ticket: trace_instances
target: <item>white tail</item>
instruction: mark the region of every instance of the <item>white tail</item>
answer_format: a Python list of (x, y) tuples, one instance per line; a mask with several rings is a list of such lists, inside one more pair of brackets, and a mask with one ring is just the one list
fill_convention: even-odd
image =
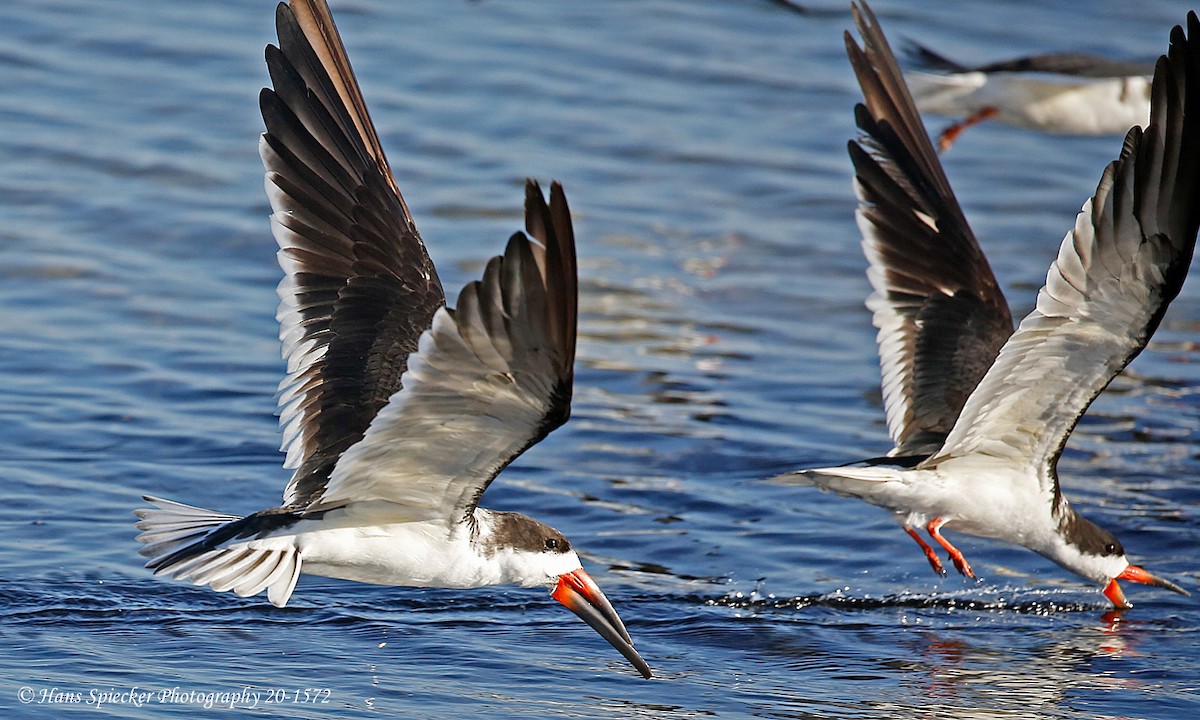
[(773, 482), (792, 485), (810, 485), (845, 496), (858, 498), (881, 507), (899, 512), (914, 501), (913, 495), (914, 486), (920, 488), (920, 483), (913, 482), (922, 474), (917, 471), (899, 469), (887, 466), (854, 466), (849, 465), (796, 471), (771, 478)]
[[(166, 575), (198, 585), (208, 585), (218, 592), (231, 590), (239, 596), (251, 596), (267, 588), (269, 602), (282, 608), (291, 596), (300, 573), (301, 558), (292, 541), (283, 539), (241, 539), (206, 548), (203, 542), (213, 531), (241, 518), (153, 497), (145, 496), (145, 500), (156, 507), (136, 510), (137, 528), (143, 532), (136, 539), (145, 544), (139, 553), (150, 558), (145, 567), (154, 569), (156, 575)], [(195, 546), (194, 552), (188, 552), (189, 546)]]

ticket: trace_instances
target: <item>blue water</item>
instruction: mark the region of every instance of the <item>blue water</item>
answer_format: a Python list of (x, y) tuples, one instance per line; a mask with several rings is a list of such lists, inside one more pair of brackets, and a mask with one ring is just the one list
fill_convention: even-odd
[[(0, 509), (0, 715), (6, 718), (110, 717), (995, 718), (1180, 718), (1200, 712), (1200, 600), (1130, 587), (1135, 609), (1114, 621), (1099, 592), (1023, 549), (956, 536), (983, 581), (933, 577), (919, 551), (883, 511), (833, 496), (761, 481), (782, 468), (852, 460), (888, 449), (846, 151), (857, 93), (841, 47), (850, 16), (841, 2), (820, 1), (804, 16), (764, 0), (486, 0), (335, 0), (334, 9), (395, 172), (452, 297), (519, 226), (522, 178), (561, 179), (577, 216), (582, 310), (573, 421), (516, 462), (487, 493), (486, 506), (526, 511), (569, 534), (659, 676), (643, 682), (614, 651), (541, 590), (425, 591), (304, 578), (287, 609), (151, 577), (136, 552), (131, 512), (144, 492), (237, 513), (277, 503), (283, 484), (272, 392), (282, 372), (274, 322), (276, 268), (256, 147), (263, 46), (273, 39), (273, 3), (5, 0), (0, 7), (0, 448), (5, 492)], [(1116, 531), (1137, 561), (1192, 588), (1200, 586), (1200, 293), (1193, 277), (1149, 348), (1085, 416), (1060, 466), (1068, 494), (1087, 515)], [(946, 158), (948, 172), (1017, 313), (1024, 313), (1076, 211), (1119, 146), (1119, 138), (1063, 138), (986, 125), (970, 130)], [(884, 29), (975, 62), (1052, 48), (1154, 58), (1187, 3), (1108, 0), (1079, 4), (970, 0), (938, 4), (877, 1)]]

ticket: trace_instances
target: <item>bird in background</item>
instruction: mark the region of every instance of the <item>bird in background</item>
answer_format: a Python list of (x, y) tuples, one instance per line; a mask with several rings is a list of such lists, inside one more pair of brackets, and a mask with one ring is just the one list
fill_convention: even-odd
[(1043, 132), (1082, 135), (1122, 135), (1133, 125), (1145, 126), (1149, 119), (1151, 80), (1155, 64), (1123, 61), (1082, 53), (1048, 53), (971, 66), (964, 65), (918, 43), (910, 42), (906, 52), (917, 69), (906, 73), (907, 84), (920, 112), (960, 118), (939, 132), (938, 149), (945, 153), (967, 128), (989, 119), (1009, 125)]
[(646, 678), (652, 675), (612, 605), (582, 566), (575, 549), (562, 533), (526, 515), (480, 508), (480, 498), (500, 470), (569, 419), (577, 324), (577, 272), (572, 221), (563, 189), (554, 182), (547, 200), (532, 180), (525, 186), (525, 231), (511, 236), (503, 255), (489, 260), (481, 278), (461, 289), (455, 309), (447, 308), (440, 280), (391, 172), (326, 1), (294, 0), (277, 6), (278, 45), (265, 49), (273, 89), (262, 89), (260, 105), (266, 128), (259, 145), (284, 280), (278, 285), (280, 337), (288, 369), (278, 398), (286, 467), (293, 471), (281, 505), (242, 518), (146, 496), (153, 507), (138, 510), (141, 550), (154, 572), (247, 597), (266, 590), (271, 604), (286, 606), (301, 573), (384, 585), (453, 588), (498, 585), (543, 586), (614, 646)]
[(938, 573), (945, 573), (939, 557), (918, 532), (923, 528), (965, 577), (975, 577), (969, 562), (941, 533), (948, 529), (1022, 545), (1099, 586), (1117, 609), (1131, 607), (1117, 581), (1126, 580), (1188, 594), (1183, 588), (1130, 562), (1118, 538), (1081, 515), (1064, 496), (1057, 471), (1058, 458), (1079, 419), (1102, 390), (1144, 348), (1188, 274), (1200, 220), (1200, 24), (1189, 12), (1186, 29), (1173, 28), (1168, 53), (1156, 62), (1148, 126), (1129, 129), (1118, 158), (1104, 169), (1099, 184), (1066, 234), (1035, 305), (1014, 333), (1008, 305), (951, 189), (891, 49), (870, 8), (864, 3), (852, 7), (863, 48), (846, 32), (846, 46), (865, 101), (854, 109), (861, 137), (849, 143), (859, 204), (857, 215), (873, 291), (867, 302), (876, 327), (887, 425), (894, 446), (887, 456), (850, 465), (794, 471), (776, 478), (781, 482), (810, 485), (867, 501), (892, 512)]

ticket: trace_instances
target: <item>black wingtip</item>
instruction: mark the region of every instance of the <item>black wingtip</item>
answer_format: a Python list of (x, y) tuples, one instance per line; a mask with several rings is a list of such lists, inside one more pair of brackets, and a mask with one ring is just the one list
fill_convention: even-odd
[(573, 366), (577, 336), (578, 310), (578, 276), (573, 224), (564, 189), (556, 179), (551, 181), (548, 204), (538, 183), (529, 178), (526, 182), (526, 231), (545, 248), (544, 269), (548, 297), (553, 308), (551, 319), (554, 337), (564, 352), (562, 372), (567, 379), (573, 377)]
[(525, 224), (526, 232), (544, 245), (547, 243), (547, 234), (550, 228), (547, 222), (549, 211), (540, 185), (535, 179), (527, 178), (525, 182)]
[(293, 10), (287, 2), (279, 2), (276, 7), (275, 19), (276, 21), (277, 37), (281, 33), (282, 29), (290, 25), (296, 25), (296, 20)]
[(926, 46), (912, 39), (904, 38), (902, 50), (905, 56), (913, 64), (923, 70), (947, 73), (956, 73), (967, 72), (970, 68), (949, 58)]

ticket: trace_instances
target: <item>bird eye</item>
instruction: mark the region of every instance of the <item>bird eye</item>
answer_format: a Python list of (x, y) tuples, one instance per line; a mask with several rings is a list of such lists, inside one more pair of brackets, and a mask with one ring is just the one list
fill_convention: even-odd
[(1105, 554), (1110, 555), (1115, 554), (1117, 549), (1115, 543), (1110, 543), (1105, 546)]
[(558, 540), (555, 538), (548, 538), (545, 542), (546, 549), (551, 550), (555, 550), (558, 548), (559, 544)]

